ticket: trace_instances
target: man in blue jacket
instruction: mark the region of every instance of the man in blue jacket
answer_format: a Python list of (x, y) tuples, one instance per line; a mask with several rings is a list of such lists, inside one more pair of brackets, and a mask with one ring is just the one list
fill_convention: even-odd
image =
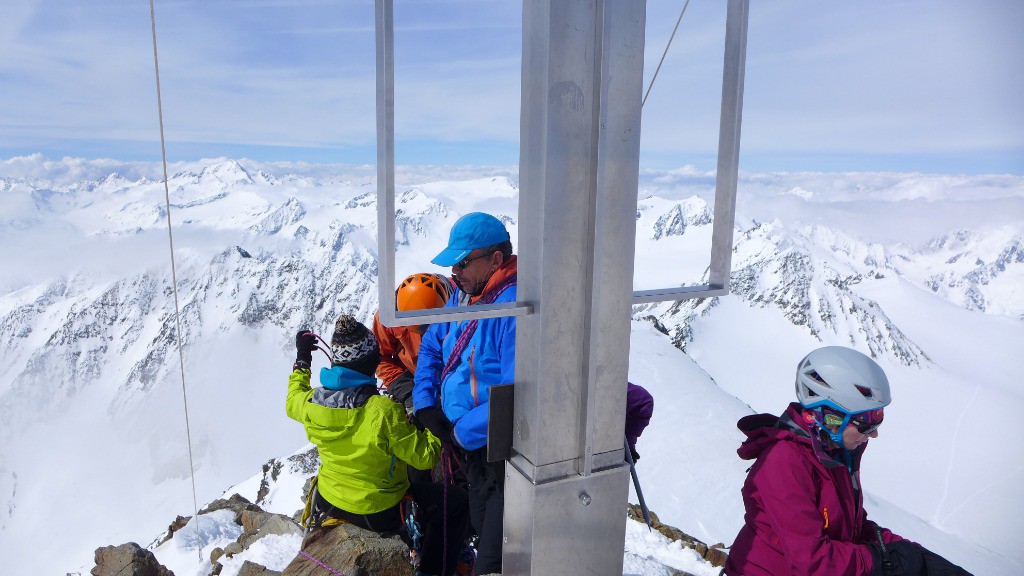
[[(501, 573), (504, 462), (488, 463), (486, 457), (489, 387), (514, 382), (515, 334), (515, 317), (498, 318), (434, 324), (423, 334), (415, 377), (413, 397), (416, 419), (444, 443), (454, 447), (465, 467), (468, 483), (471, 523), (479, 537), (474, 571), (478, 574)], [(457, 287), (446, 306), (516, 302), (517, 257), (513, 255), (510, 237), (503, 223), (492, 215), (477, 212), (465, 215), (456, 222), (451, 231), (448, 246), (431, 261), (435, 264), (451, 268), (451, 275)]]

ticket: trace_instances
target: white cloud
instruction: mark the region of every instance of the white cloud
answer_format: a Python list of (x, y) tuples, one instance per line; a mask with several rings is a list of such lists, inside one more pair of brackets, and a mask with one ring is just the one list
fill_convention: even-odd
[[(816, 157), (826, 150), (836, 162), (874, 155), (944, 155), (959, 165), (952, 171), (1020, 171), (1024, 146), (1024, 108), (1018, 105), (1023, 88), (1024, 5), (1015, 0), (987, 0), (970, 4), (916, 0), (876, 4), (814, 4), (781, 0), (751, 4), (742, 149), (744, 159), (777, 158), (789, 168), (822, 169)], [(296, 151), (357, 146), (370, 151), (375, 143), (374, 2), (284, 2), (276, 0), (223, 3), (166, 0), (155, 3), (167, 138), (178, 157), (218, 154), (237, 156), (247, 147), (293, 147)], [(149, 14), (146, 3), (118, 1), (86, 6), (63, 0), (44, 3), (0, 0), (0, 81), (0, 157), (32, 154), (151, 158), (159, 151)], [(432, 162), (478, 161), (492, 143), (506, 150), (491, 161), (508, 162), (507, 150), (518, 143), (521, 2), (396, 2), (396, 135), (399, 140), (454, 143)], [(691, 3), (646, 106), (642, 133), (645, 154), (678, 159), (679, 166), (698, 153), (703, 167), (711, 169), (717, 145), (725, 3)], [(644, 90), (650, 80), (682, 5), (674, 0), (650, 0), (648, 9)], [(457, 159), (458, 150), (474, 152), (473, 158)], [(272, 160), (273, 151), (252, 152)], [(372, 159), (365, 153), (352, 161)]]

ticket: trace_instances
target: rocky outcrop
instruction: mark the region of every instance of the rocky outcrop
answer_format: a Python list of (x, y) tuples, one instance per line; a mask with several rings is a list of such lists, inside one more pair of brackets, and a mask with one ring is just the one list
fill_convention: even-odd
[[(249, 548), (252, 544), (269, 535), (302, 534), (302, 529), (294, 520), (279, 514), (268, 513), (238, 494), (234, 494), (229, 499), (220, 499), (210, 503), (199, 514), (204, 514), (220, 510), (232, 510), (235, 514), (235, 522), (242, 527), (242, 532), (236, 541), (222, 548), (218, 547), (211, 552), (210, 559), (213, 569), (212, 574), (219, 574), (222, 567), (220, 560), (224, 557), (231, 557)], [(252, 576), (266, 574), (281, 574), (253, 562), (245, 561), (239, 573)]]
[(282, 573), (274, 570), (269, 569), (259, 564), (248, 561), (245, 561), (236, 576), (281, 576)]
[[(651, 519), (651, 527), (671, 540), (680, 542), (682, 546), (695, 550), (702, 558), (716, 567), (724, 568), (728, 556), (724, 544), (718, 543), (710, 546), (672, 526), (662, 523), (653, 511), (649, 511)], [(627, 504), (627, 513), (629, 518), (641, 523), (645, 523), (641, 508), (638, 504)]]
[(411, 576), (412, 569), (409, 559), (409, 547), (397, 536), (383, 537), (379, 534), (347, 524), (342, 524), (334, 527), (319, 529), (307, 536), (298, 555), (284, 570), (283, 576), (322, 576), (325, 565), (347, 576)]
[[(291, 535), (296, 546), (302, 531), (296, 522), (284, 515), (267, 512), (240, 495), (234, 494), (230, 498), (215, 500), (199, 511), (200, 518), (210, 515), (219, 516), (221, 523), (233, 521), (241, 527), (238, 537), (227, 545), (215, 547), (210, 554), (210, 576), (217, 576), (230, 564), (239, 576), (321, 576), (328, 572), (348, 576), (411, 576), (413, 572), (408, 545), (398, 535), (383, 535), (347, 524), (317, 530), (305, 536), (297, 553), (281, 572), (245, 558), (240, 567), (237, 560), (228, 563), (224, 560), (246, 552), (258, 542), (271, 535)], [(151, 552), (133, 543), (97, 549), (93, 576), (173, 576), (173, 572), (159, 564)], [(727, 555), (723, 544), (708, 545), (661, 521), (655, 513), (651, 512), (652, 527), (671, 541), (693, 550), (702, 558), (715, 567), (724, 567)], [(150, 548), (155, 549), (175, 535), (191, 519), (179, 516)], [(639, 505), (628, 504), (626, 513), (631, 520), (644, 523)], [(693, 576), (670, 566), (663, 565), (671, 576)], [(223, 510), (234, 514), (225, 517)], [(290, 555), (292, 548), (284, 553)]]
[(130, 542), (119, 546), (110, 546), (98, 548), (95, 552), (95, 560), (96, 566), (89, 572), (94, 576), (175, 576), (172, 572), (158, 562), (152, 553), (134, 542)]

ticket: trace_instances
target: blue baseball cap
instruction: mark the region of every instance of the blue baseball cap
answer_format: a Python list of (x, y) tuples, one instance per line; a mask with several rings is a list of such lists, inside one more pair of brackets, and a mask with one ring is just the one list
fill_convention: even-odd
[(487, 247), (510, 240), (510, 236), (503, 223), (492, 215), (480, 212), (474, 212), (462, 216), (453, 226), (450, 235), (448, 246), (437, 255), (431, 262), (439, 266), (450, 267), (463, 260), (475, 249)]

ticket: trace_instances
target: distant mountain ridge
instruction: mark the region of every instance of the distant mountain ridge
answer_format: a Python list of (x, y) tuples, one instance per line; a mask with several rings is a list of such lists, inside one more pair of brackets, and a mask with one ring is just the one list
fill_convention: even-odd
[[(0, 285), (0, 335), (0, 453), (31, 440), (22, 433), (45, 415), (56, 414), (47, 424), (63, 434), (75, 434), (63, 415), (82, 406), (102, 409), (94, 418), (127, 419), (148, 394), (174, 395), (179, 369), (172, 280), (167, 248), (163, 184), (150, 176), (112, 171), (93, 179), (62, 183), (0, 175), (0, 190), (7, 207), (0, 215), (0, 240), (30, 252), (60, 236), (77, 240), (55, 251), (51, 260), (6, 258), (20, 263)], [(278, 174), (222, 159), (175, 171), (170, 180), (184, 355), (191, 386), (201, 394), (218, 387), (224, 390), (207, 403), (210, 410), (226, 398), (255, 394), (264, 383), (232, 366), (252, 350), (261, 355), (279, 355), (282, 371), (290, 361), (293, 333), (300, 327), (329, 327), (340, 313), (349, 313), (369, 324), (377, 307), (376, 197), (365, 176)], [(833, 226), (758, 219), (745, 212), (741, 201), (735, 234), (730, 298), (766, 312), (823, 342), (845, 342), (892, 364), (915, 367), (928, 365), (929, 357), (861, 286), (868, 279), (897, 277), (935, 293), (961, 309), (1024, 320), (1024, 226), (989, 229), (948, 229), (923, 246), (866, 242)], [(462, 181), (399, 185), (396, 200), (396, 241), (401, 266), (434, 270), (426, 261), (445, 244), (451, 224), (468, 209), (461, 192), (469, 185), (489, 189), (501, 200), (486, 203), (515, 230), (518, 184), (514, 177), (501, 176)], [(664, 253), (669, 243), (708, 237), (714, 211), (701, 194), (648, 188), (638, 203), (638, 249)], [(694, 320), (715, 317), (721, 298), (637, 306), (633, 318), (652, 318), (684, 352), (692, 341)], [(29, 480), (23, 469), (0, 463), (0, 532), (16, 530)], [(217, 437), (208, 437), (197, 467), (212, 467)], [(683, 263), (706, 268), (706, 255)], [(182, 478), (179, 466), (166, 477)], [(154, 472), (154, 486), (166, 480)], [(281, 375), (265, 374), (271, 383)]]
[[(326, 325), (342, 311), (369, 322), (376, 307), (375, 193), (358, 187), (326, 184), (319, 179), (290, 176), (280, 179), (259, 169), (254, 177), (236, 161), (229, 160), (175, 173), (170, 180), (176, 228), (226, 230), (235, 238), (208, 257), (188, 253), (187, 243), (180, 246), (179, 290), (186, 347), (214, 331), (273, 326), (283, 331), (298, 325)], [(1020, 230), (950, 231), (919, 249), (865, 243), (821, 225), (797, 228), (778, 222), (754, 222), (736, 230), (731, 293), (755, 306), (774, 309), (816, 337), (826, 332), (906, 365), (920, 364), (927, 356), (895, 326), (877, 304), (857, 294), (857, 284), (865, 277), (899, 275), (970, 310), (1024, 318), (1024, 298), (1019, 280), (1024, 279), (1024, 237)], [(101, 378), (116, 380), (118, 389), (131, 393), (143, 392), (167, 374), (176, 337), (168, 267), (164, 264), (109, 283), (90, 284), (87, 260), (83, 268), (1, 297), (0, 318), (5, 382), (0, 387), (0, 416), (18, 421), (20, 397), (39, 403), (42, 382), (57, 382), (67, 396)], [(15, 179), (0, 178), (4, 193), (32, 197), (34, 209), (0, 218), (0, 228), (23, 230), (37, 217), (66, 222), (90, 236), (130, 237), (166, 225), (161, 184), (144, 178), (132, 182), (115, 172), (96, 180), (50, 188)], [(400, 248), (414, 242), (440, 246), (450, 223), (461, 214), (416, 186), (398, 192), (396, 203), (396, 243)], [(653, 242), (709, 227), (714, 211), (697, 195), (673, 203), (653, 196), (638, 202), (638, 214), (654, 225), (638, 229), (638, 242)], [(671, 332), (676, 345), (685, 350), (690, 318), (713, 313), (717, 299), (637, 307), (635, 317), (655, 316)], [(307, 191), (350, 199), (316, 207), (320, 224), (308, 224), (310, 206), (302, 198)], [(115, 375), (104, 369), (113, 357), (132, 361)], [(212, 327), (203, 312), (211, 306), (220, 309), (219, 323)]]

